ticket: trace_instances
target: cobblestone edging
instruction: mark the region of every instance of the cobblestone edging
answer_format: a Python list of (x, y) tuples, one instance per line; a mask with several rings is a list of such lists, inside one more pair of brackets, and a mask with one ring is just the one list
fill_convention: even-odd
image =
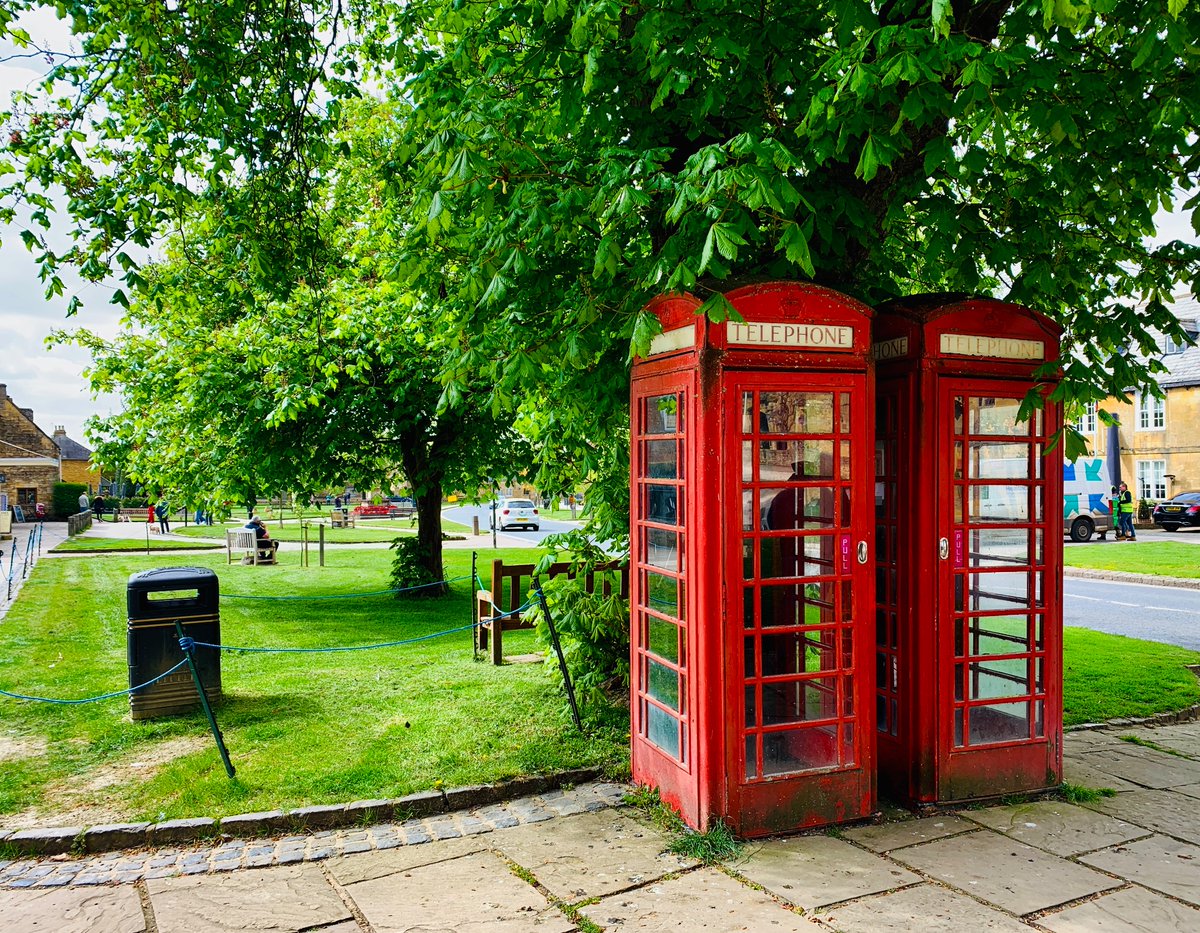
[(605, 782), (594, 782), (467, 810), (379, 824), (367, 828), (297, 832), (277, 838), (216, 840), (208, 846), (158, 848), (133, 852), (109, 852), (92, 857), (59, 855), (48, 858), (0, 860), (0, 888), (49, 888), (121, 884), (162, 877), (201, 874), (317, 861), (337, 856), (385, 850), (432, 841), (465, 837), (530, 823), (622, 805), (627, 787)]
[(417, 793), (396, 799), (362, 800), (343, 805), (316, 806), (230, 816), (219, 820), (207, 817), (175, 820), (152, 824), (147, 822), (86, 827), (49, 827), (0, 832), (0, 846), (26, 856), (80, 855), (147, 846), (184, 845), (218, 837), (274, 836), (279, 834), (334, 830), (343, 827), (362, 827), (369, 823), (402, 822), (484, 806), (596, 780), (600, 770), (591, 767), (544, 776), (523, 777), (499, 783)]
[(1194, 589), (1200, 589), (1200, 579), (1143, 574), (1120, 571), (1099, 570), (1082, 568), (1063, 567), (1064, 576), (1105, 580), (1117, 582), (1133, 583)]
[(1200, 703), (1181, 710), (1158, 713), (1153, 716), (1142, 718), (1118, 718), (1103, 722), (1079, 724), (1063, 729), (1068, 733), (1076, 731), (1115, 731), (1139, 726), (1156, 727), (1192, 722), (1200, 720)]

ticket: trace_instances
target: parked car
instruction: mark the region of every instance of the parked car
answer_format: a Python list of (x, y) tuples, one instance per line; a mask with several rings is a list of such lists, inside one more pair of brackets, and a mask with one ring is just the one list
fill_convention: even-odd
[(1194, 527), (1200, 525), (1200, 490), (1177, 494), (1171, 499), (1158, 504), (1154, 508), (1152, 514), (1153, 522), (1167, 531), (1174, 531), (1184, 526)]
[(501, 499), (492, 513), (492, 523), (495, 530), (503, 531), (510, 527), (523, 528), (529, 527), (536, 531), (540, 528), (539, 511), (530, 499)]

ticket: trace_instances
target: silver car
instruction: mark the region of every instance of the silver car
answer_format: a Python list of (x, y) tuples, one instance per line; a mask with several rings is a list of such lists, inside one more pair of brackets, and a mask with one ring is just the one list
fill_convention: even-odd
[(516, 528), (531, 528), (536, 531), (540, 528), (539, 513), (533, 502), (527, 499), (514, 498), (500, 500), (492, 513), (492, 524), (495, 529), (503, 531), (511, 527)]

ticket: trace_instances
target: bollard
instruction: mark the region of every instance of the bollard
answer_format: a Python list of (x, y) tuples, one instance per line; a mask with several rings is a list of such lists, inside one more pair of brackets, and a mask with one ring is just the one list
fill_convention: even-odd
[(319, 566), (324, 567), (325, 565), (325, 527), (323, 523), (319, 527)]
[(477, 515), (472, 518), (473, 528), (473, 535), (478, 536), (480, 533), (480, 523), (478, 515)]

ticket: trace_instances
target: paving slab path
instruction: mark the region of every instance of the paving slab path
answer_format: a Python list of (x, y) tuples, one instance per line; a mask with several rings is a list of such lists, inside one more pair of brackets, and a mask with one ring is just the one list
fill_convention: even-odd
[[(1113, 794), (1077, 804), (1054, 798), (977, 808), (748, 843), (725, 863), (707, 866), (668, 851), (674, 838), (638, 810), (623, 806), (625, 786), (599, 782), (468, 811), (394, 824), (268, 839), (225, 839), (207, 846), (108, 853), (100, 856), (0, 861), (0, 931), (7, 933), (215, 933), (246, 931), (354, 933), (597, 933), (688, 933), (978, 931), (1197, 933), (1200, 928), (1200, 804), (1189, 781), (1200, 747), (1200, 723), (1068, 735), (1064, 744), (1068, 767), (1082, 767)], [(1155, 747), (1121, 741), (1131, 735)]]

